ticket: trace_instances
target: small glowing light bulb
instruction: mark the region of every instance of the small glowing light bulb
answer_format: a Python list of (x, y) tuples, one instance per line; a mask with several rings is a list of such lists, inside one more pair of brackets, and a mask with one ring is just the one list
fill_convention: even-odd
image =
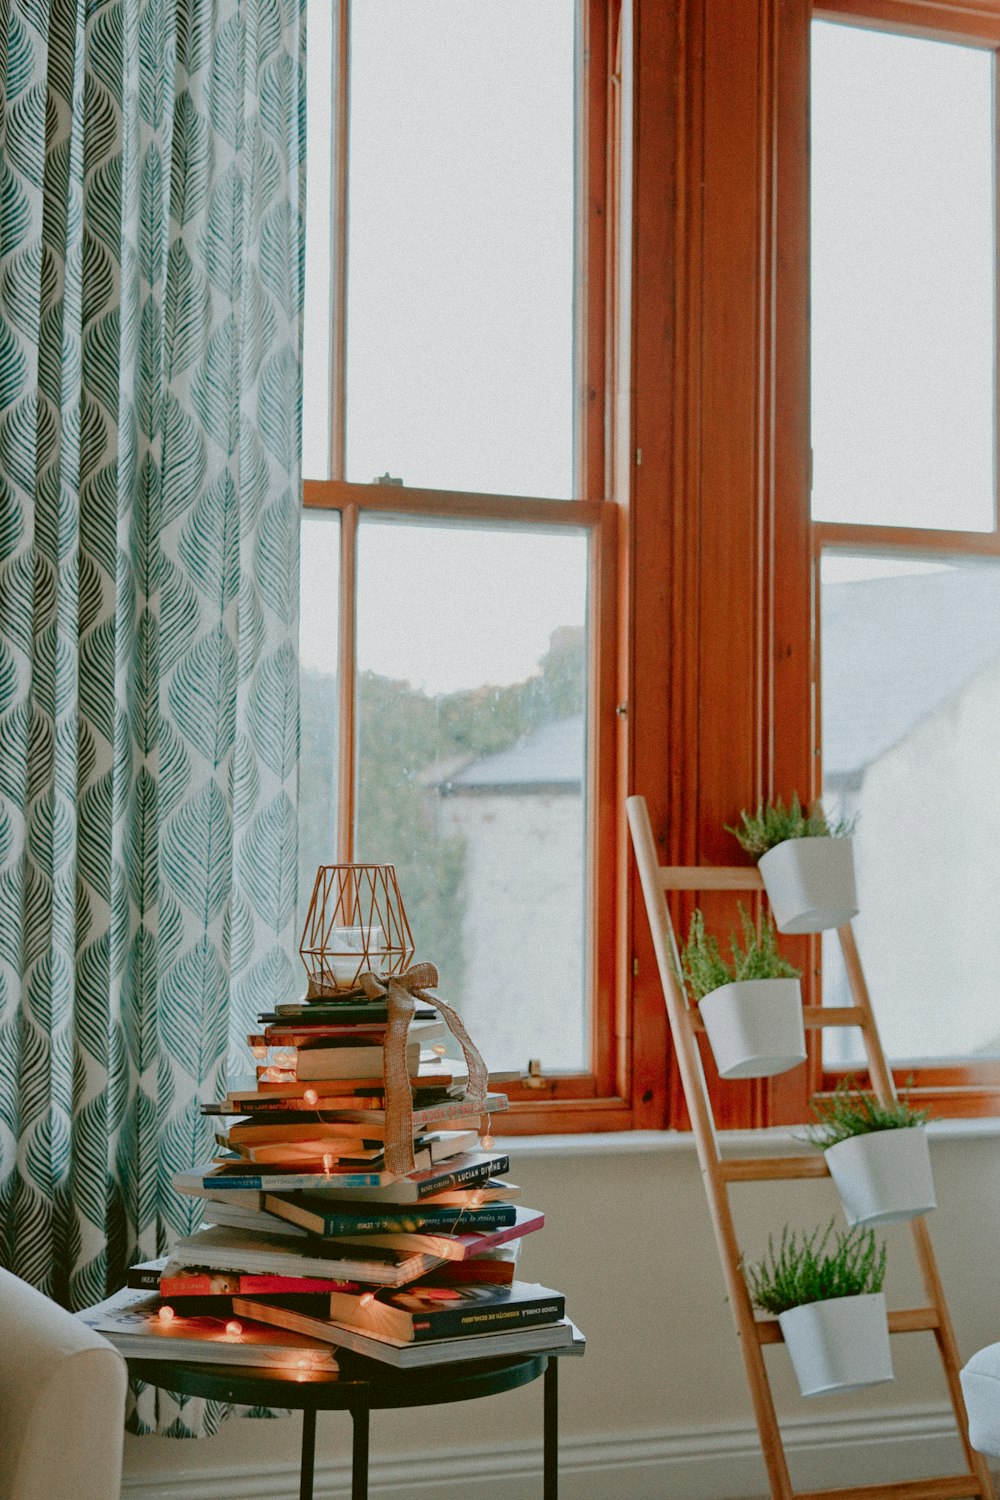
[(331, 1154), (324, 1154), (323, 1159), (323, 1168), (326, 1175), (330, 1176), (333, 1170), (334, 1158)]
[(309, 1088), (303, 1093), (303, 1101), (306, 1106), (313, 1107), (318, 1103), (318, 1095), (315, 1089)]
[(175, 1316), (175, 1311), (170, 1305), (164, 1305), (159, 1310), (158, 1316), (160, 1321), (165, 1324), (171, 1323)]
[(446, 1044), (439, 1042), (434, 1044), (432, 1049), (435, 1054), (443, 1057), (446, 1053), (447, 1049)]
[(359, 1307), (366, 1307), (372, 1304), (375, 1300), (375, 1294), (372, 1292), (365, 1292), (359, 1299)]
[(300, 1369), (306, 1369), (310, 1368), (310, 1362), (308, 1358), (302, 1355), (297, 1361), (297, 1367)]
[(481, 1192), (475, 1189), (471, 1194), (470, 1199), (470, 1204), (474, 1206), (479, 1206), (483, 1201), (483, 1196)]
[(267, 1054), (267, 1048), (263, 1045), (255, 1045), (252, 1050), (254, 1058), (258, 1060), (262, 1060), (266, 1058)]
[(489, 1134), (482, 1136), (481, 1141), (482, 1147), (486, 1150), (490, 1150), (494, 1148), (495, 1141), (493, 1136)]
[(233, 1337), (239, 1336), (242, 1332), (242, 1324), (236, 1320), (231, 1320), (226, 1323), (226, 1333)]

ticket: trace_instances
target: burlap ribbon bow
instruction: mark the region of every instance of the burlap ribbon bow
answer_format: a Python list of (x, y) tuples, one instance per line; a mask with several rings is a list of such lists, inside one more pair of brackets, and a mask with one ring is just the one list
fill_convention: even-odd
[(406, 1047), (409, 1024), (419, 1000), (434, 1007), (443, 1017), (449, 1029), (461, 1046), (468, 1070), (469, 1116), (484, 1113), (488, 1079), (486, 1066), (457, 1013), (437, 997), (426, 992), (438, 983), (438, 970), (430, 962), (413, 966), (403, 974), (381, 977), (369, 971), (359, 976), (358, 983), (370, 999), (386, 998), (388, 1015), (384, 1044), (385, 1118), (385, 1164), (388, 1171), (399, 1175), (414, 1171), (412, 1103), (411, 1088), (406, 1063)]

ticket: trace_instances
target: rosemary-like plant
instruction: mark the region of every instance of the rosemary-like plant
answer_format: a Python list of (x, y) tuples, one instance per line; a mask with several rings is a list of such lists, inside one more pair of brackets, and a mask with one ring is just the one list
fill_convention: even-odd
[(715, 937), (705, 933), (704, 918), (699, 908), (692, 915), (687, 941), (681, 950), (678, 978), (686, 985), (696, 1002), (723, 985), (742, 980), (780, 978), (798, 978), (801, 972), (778, 952), (775, 929), (771, 921), (767, 920), (759, 931), (741, 903), (739, 909), (743, 940), (741, 945), (735, 933), (730, 933), (731, 965), (721, 956)]
[(853, 830), (853, 820), (843, 820), (830, 823), (821, 808), (809, 813), (802, 808), (797, 794), (793, 793), (790, 804), (786, 809), (780, 796), (773, 804), (761, 802), (754, 812), (741, 811), (741, 826), (724, 825), (751, 857), (757, 859), (777, 844), (792, 839), (810, 837), (845, 836)]
[(827, 1249), (834, 1223), (832, 1219), (825, 1230), (799, 1235), (785, 1227), (777, 1250), (769, 1237), (767, 1254), (761, 1262), (742, 1266), (753, 1304), (765, 1312), (776, 1315), (803, 1304), (836, 1298), (874, 1293), (883, 1289), (886, 1265), (886, 1246), (877, 1247), (873, 1230), (860, 1226), (838, 1233)]
[(812, 1107), (819, 1123), (809, 1133), (808, 1138), (811, 1144), (825, 1151), (840, 1141), (869, 1132), (910, 1128), (925, 1123), (929, 1111), (915, 1109), (902, 1098), (889, 1105), (882, 1105), (873, 1094), (858, 1087), (855, 1079), (848, 1075), (838, 1086), (829, 1100), (814, 1101)]

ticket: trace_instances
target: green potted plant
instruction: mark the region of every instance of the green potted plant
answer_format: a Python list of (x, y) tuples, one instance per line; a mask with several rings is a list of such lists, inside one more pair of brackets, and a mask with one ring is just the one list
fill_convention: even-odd
[(698, 1004), (720, 1077), (730, 1079), (769, 1076), (783, 1072), (805, 1060), (806, 1055), (799, 971), (778, 953), (773, 925), (767, 920), (759, 930), (741, 904), (742, 944), (733, 932), (730, 941), (732, 963), (722, 958), (715, 938), (706, 934), (703, 915), (697, 908), (692, 916), (687, 940), (680, 953), (678, 976)]
[(819, 805), (807, 813), (802, 807), (796, 793), (787, 808), (780, 797), (772, 803), (761, 802), (754, 812), (742, 811), (740, 825), (725, 825), (746, 852), (756, 859), (779, 932), (790, 934), (812, 933), (843, 925), (858, 912), (854, 872), (852, 830), (851, 822), (829, 822)]
[(838, 1191), (849, 1225), (887, 1224), (921, 1216), (937, 1206), (925, 1128), (927, 1111), (915, 1109), (902, 1099), (883, 1106), (871, 1093), (860, 1089), (852, 1078), (845, 1078), (828, 1100), (814, 1103), (813, 1108), (819, 1122), (808, 1135), (811, 1143), (824, 1151), (826, 1162)]
[(883, 1290), (886, 1260), (885, 1247), (877, 1248), (873, 1230), (856, 1227), (835, 1235), (831, 1244), (832, 1220), (825, 1230), (799, 1235), (785, 1227), (777, 1250), (769, 1238), (767, 1256), (759, 1263), (743, 1267), (753, 1306), (778, 1318), (803, 1397), (840, 1392), (893, 1379), (887, 1312)]

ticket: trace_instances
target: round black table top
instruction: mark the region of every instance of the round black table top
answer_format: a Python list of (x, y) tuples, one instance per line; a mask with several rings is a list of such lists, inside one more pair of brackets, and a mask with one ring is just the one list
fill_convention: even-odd
[(551, 1356), (541, 1353), (432, 1365), (403, 1371), (341, 1350), (337, 1354), (340, 1370), (330, 1371), (217, 1365), (213, 1363), (128, 1359), (130, 1374), (148, 1384), (176, 1392), (244, 1405), (258, 1405), (308, 1410), (347, 1410), (363, 1398), (370, 1409), (390, 1409), (470, 1400), (527, 1385), (543, 1374)]

